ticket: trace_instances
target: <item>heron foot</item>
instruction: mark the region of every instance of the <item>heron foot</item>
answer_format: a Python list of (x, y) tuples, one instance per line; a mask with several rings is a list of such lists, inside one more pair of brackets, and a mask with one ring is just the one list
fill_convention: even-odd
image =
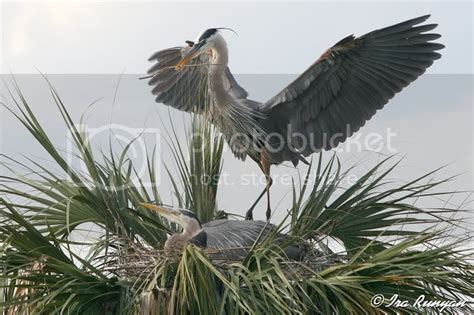
[(270, 221), (271, 213), (271, 209), (269, 206), (266, 211), (266, 219), (268, 223)]
[(253, 220), (253, 207), (249, 209), (246, 213), (245, 220)]

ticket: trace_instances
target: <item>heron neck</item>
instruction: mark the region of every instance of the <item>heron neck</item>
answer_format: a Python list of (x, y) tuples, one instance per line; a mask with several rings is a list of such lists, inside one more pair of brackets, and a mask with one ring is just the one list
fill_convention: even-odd
[(222, 37), (214, 43), (212, 50), (212, 55), (211, 64), (209, 70), (209, 76), (210, 104), (209, 109), (206, 114), (212, 123), (217, 126), (228, 142), (235, 154), (243, 154), (241, 149), (249, 145), (244, 140), (232, 140), (237, 138), (251, 134), (256, 134), (258, 138), (265, 133), (255, 119), (261, 114), (236, 97), (232, 92), (227, 72), (228, 58), (228, 49), (225, 41)]
[[(219, 37), (215, 42), (214, 46), (212, 49), (212, 55), (210, 71), (211, 76), (213, 76), (217, 79), (221, 79), (224, 72), (227, 67), (229, 59), (229, 55), (227, 46), (226, 42), (223, 37)], [(221, 82), (223, 80), (216, 80)]]
[(171, 249), (177, 247), (182, 247), (191, 240), (194, 235), (190, 232), (185, 230), (184, 229), (182, 233), (176, 233), (170, 236), (168, 239), (165, 243), (165, 249)]

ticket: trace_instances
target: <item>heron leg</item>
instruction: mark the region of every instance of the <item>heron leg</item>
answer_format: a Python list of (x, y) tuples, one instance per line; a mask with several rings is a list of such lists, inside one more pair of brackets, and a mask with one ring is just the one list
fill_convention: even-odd
[(264, 153), (262, 154), (261, 163), (261, 168), (265, 176), (266, 180), (266, 186), (265, 190), (267, 194), (267, 203), (266, 218), (268, 222), (270, 219), (271, 213), (270, 192), (270, 187), (271, 187), (273, 183), (273, 179), (271, 178), (270, 173), (271, 164), (269, 159), (268, 154)]
[(266, 187), (260, 194), (259, 196), (246, 213), (245, 219), (248, 220), (253, 220), (253, 211), (255, 207), (262, 198), (263, 197), (267, 190)]
[(273, 182), (272, 178), (270, 176), (270, 163), (267, 154), (262, 153), (262, 157), (260, 161), (257, 161), (257, 163), (266, 177), (266, 186), (252, 205), (247, 212), (245, 219), (248, 220), (253, 220), (253, 211), (255, 207), (267, 192), (267, 206), (266, 217), (268, 221), (271, 215), (270, 198), (269, 189)]

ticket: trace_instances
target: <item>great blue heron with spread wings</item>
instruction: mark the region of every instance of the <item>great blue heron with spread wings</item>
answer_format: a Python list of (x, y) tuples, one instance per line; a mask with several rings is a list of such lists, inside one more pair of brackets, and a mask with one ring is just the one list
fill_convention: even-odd
[(299, 161), (306, 162), (305, 157), (322, 149), (328, 150), (337, 146), (358, 130), (397, 93), (421, 75), (441, 55), (436, 52), (445, 46), (432, 42), (441, 36), (431, 32), (438, 24), (423, 24), (430, 16), (426, 15), (368, 33), (360, 37), (347, 36), (323, 53), (318, 60), (279, 93), (266, 102), (261, 103), (248, 99), (248, 93), (238, 84), (228, 68), (228, 48), (219, 28), (212, 28), (203, 32), (195, 42), (187, 42), (187, 46), (165, 49), (157, 52), (149, 59), (156, 62), (148, 72), (151, 78), (148, 83), (154, 87), (152, 91), (156, 96), (156, 101), (184, 111), (200, 114), (216, 126), (223, 135), (236, 157), (242, 160), (249, 156), (257, 163), (267, 178), (266, 187), (246, 213), (247, 219), (253, 219), (253, 209), (261, 198), (267, 193), (267, 219), (271, 216), (270, 199), (270, 187), (272, 183), (270, 165), (290, 161), (296, 166)]

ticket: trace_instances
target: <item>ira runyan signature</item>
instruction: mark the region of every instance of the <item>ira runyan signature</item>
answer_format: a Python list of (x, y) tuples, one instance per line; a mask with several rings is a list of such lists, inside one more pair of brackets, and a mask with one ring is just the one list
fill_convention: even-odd
[(399, 294), (394, 294), (388, 302), (387, 307), (403, 308), (408, 307), (414, 307), (419, 309), (424, 308), (435, 308), (442, 312), (447, 308), (456, 308), (465, 306), (467, 302), (466, 300), (457, 301), (451, 300), (427, 300), (425, 295), (420, 295), (416, 300), (412, 302), (405, 300), (401, 300), (398, 295)]

